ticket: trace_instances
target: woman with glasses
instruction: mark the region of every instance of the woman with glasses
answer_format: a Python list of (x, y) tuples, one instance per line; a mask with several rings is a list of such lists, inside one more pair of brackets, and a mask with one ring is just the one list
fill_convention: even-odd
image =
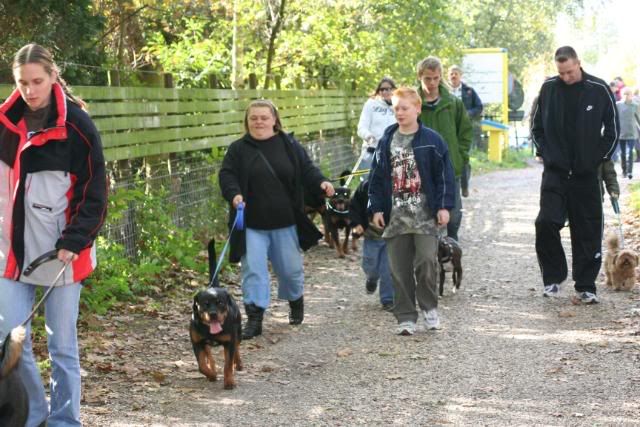
[(359, 137), (364, 141), (361, 155), (362, 159), (358, 169), (362, 170), (370, 168), (374, 153), (378, 143), (387, 127), (397, 122), (391, 105), (392, 92), (397, 88), (394, 82), (390, 77), (384, 77), (378, 84), (376, 89), (371, 98), (367, 100), (364, 106), (359, 120), (357, 132)]

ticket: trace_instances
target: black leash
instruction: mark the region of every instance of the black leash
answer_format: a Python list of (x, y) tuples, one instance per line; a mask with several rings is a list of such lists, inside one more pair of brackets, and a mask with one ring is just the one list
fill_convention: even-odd
[[(71, 261), (66, 261), (52, 283), (44, 294), (40, 301), (36, 304), (30, 314), (21, 324), (24, 328), (28, 322), (31, 321), (38, 309), (47, 299), (60, 278), (63, 274)], [(35, 259), (23, 272), (24, 276), (29, 277), (35, 269), (44, 263), (53, 260), (57, 258), (57, 250), (53, 250), (46, 253)]]

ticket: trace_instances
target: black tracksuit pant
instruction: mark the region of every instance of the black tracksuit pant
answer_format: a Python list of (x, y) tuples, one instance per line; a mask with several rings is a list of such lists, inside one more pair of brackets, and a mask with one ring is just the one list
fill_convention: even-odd
[(569, 222), (573, 260), (572, 269), (576, 291), (596, 292), (595, 281), (601, 266), (601, 245), (603, 225), (602, 199), (597, 173), (578, 176), (570, 176), (565, 172), (549, 170), (544, 170), (542, 177), (539, 214), (535, 222), (536, 228), (536, 251), (543, 278), (544, 285), (559, 284), (567, 278), (568, 271), (566, 257), (561, 243), (560, 232), (568, 218)]

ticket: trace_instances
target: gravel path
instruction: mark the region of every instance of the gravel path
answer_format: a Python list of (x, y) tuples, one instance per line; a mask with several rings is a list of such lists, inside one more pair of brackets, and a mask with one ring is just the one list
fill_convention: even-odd
[[(461, 233), (464, 273), (461, 291), (453, 296), (449, 280), (439, 307), (442, 330), (426, 332), (420, 322), (416, 336), (402, 337), (393, 334), (395, 319), (379, 307), (378, 297), (366, 295), (358, 256), (340, 261), (325, 245), (315, 248), (305, 256), (307, 316), (303, 325), (291, 328), (287, 323), (287, 302), (275, 301), (265, 319), (265, 335), (241, 345), (245, 371), (238, 374), (238, 387), (231, 391), (223, 390), (221, 381), (209, 383), (198, 372), (188, 339), (189, 296), (198, 285), (198, 279), (185, 287), (183, 304), (161, 301), (150, 307), (99, 319), (102, 334), (83, 333), (83, 366), (87, 372), (84, 382), (83, 422), (88, 426), (139, 425), (177, 426), (362, 425), (640, 425), (640, 290), (618, 294), (600, 287), (601, 305), (583, 306), (571, 304), (572, 283), (564, 283), (559, 299), (544, 299), (534, 249), (534, 219), (537, 212), (540, 165), (523, 170), (499, 172), (473, 178), (470, 198), (464, 199), (465, 211)], [(568, 232), (563, 234), (568, 248)], [(607, 202), (608, 222), (611, 210)]]

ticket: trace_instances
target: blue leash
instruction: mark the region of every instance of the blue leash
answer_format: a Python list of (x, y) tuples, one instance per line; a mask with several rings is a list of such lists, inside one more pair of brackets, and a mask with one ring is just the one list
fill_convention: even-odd
[(208, 287), (211, 287), (221, 268), (222, 262), (229, 247), (231, 237), (234, 230), (244, 230), (244, 203), (240, 203), (236, 208), (236, 214), (231, 230), (230, 230), (228, 239), (227, 239), (220, 255), (217, 261), (216, 269), (212, 277)]

